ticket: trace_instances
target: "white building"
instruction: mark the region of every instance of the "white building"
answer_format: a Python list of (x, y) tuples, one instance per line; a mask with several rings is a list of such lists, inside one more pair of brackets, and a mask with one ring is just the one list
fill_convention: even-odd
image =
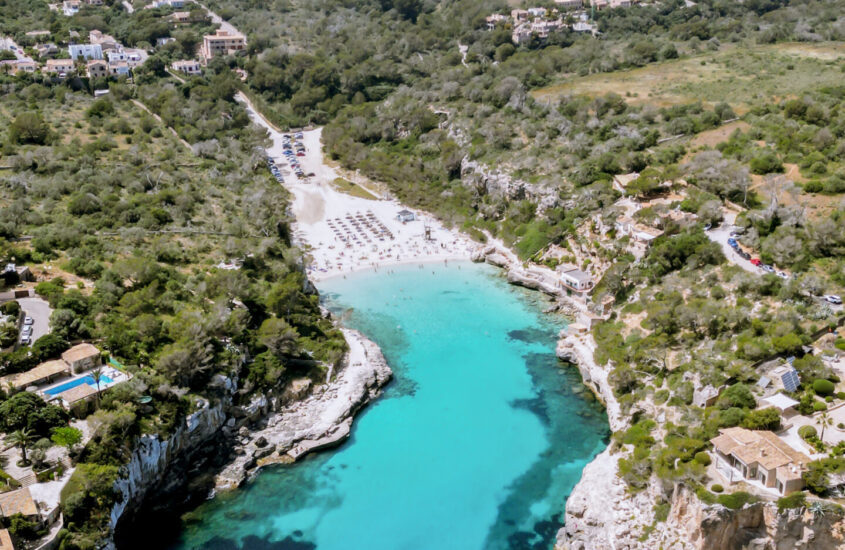
[(577, 268), (570, 266), (559, 266), (558, 270), (561, 277), (561, 286), (577, 292), (583, 292), (588, 291), (593, 288), (594, 284), (591, 275)]
[(415, 214), (408, 210), (402, 209), (397, 215), (397, 220), (404, 222), (415, 221)]
[(630, 236), (634, 241), (646, 244), (650, 244), (656, 239), (663, 234), (662, 230), (653, 228), (637, 223), (631, 218), (623, 216), (616, 220), (614, 227), (617, 232), (617, 236)]
[(76, 60), (80, 57), (87, 60), (96, 59), (100, 60), (103, 59), (103, 54), (102, 47), (98, 44), (76, 44), (68, 46), (68, 48), (71, 59)]
[(78, 13), (80, 8), (81, 0), (65, 0), (62, 5), (62, 11), (64, 15), (69, 17), (74, 15)]
[(119, 61), (114, 63), (109, 63), (109, 70), (112, 76), (124, 76), (129, 74), (130, 68), (127, 62), (123, 61)]
[(175, 71), (190, 75), (197, 75), (201, 74), (201, 66), (199, 62), (195, 60), (180, 60), (173, 63), (171, 67)]
[(109, 63), (126, 62), (127, 60), (127, 54), (122, 50), (116, 50), (112, 51), (105, 52)]
[(186, 5), (184, 0), (156, 0), (146, 6), (145, 5), (145, 9), (149, 9), (165, 7), (175, 8), (177, 9), (182, 8)]
[(505, 24), (508, 20), (508, 16), (501, 14), (493, 14), (486, 17), (486, 22), (488, 30), (493, 30), (499, 24)]

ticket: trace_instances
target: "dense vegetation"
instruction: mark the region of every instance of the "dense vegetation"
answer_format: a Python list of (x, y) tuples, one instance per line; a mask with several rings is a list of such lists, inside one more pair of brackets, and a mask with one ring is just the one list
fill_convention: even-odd
[[(63, 493), (64, 513), (70, 532), (63, 548), (88, 547), (103, 534), (113, 496), (110, 484), (130, 454), (135, 436), (142, 433), (168, 434), (205, 400), (216, 401), (224, 395), (219, 384), (210, 383), (216, 375), (242, 378), (237, 399), (247, 399), (255, 391), (281, 391), (292, 376), (318, 376), (341, 357), (345, 347), (341, 334), (319, 312), (317, 296), (306, 282), (299, 253), (290, 246), (285, 191), (266, 174), (260, 150), (265, 138), (247, 123), (244, 111), (214, 75), (182, 85), (161, 81), (152, 73), (139, 75), (137, 88), (113, 82), (110, 95), (97, 100), (63, 85), (6, 79), (0, 104), (3, 149), (0, 162), (11, 168), (2, 184), (0, 256), (31, 265), (48, 266), (36, 290), (52, 305), (51, 334), (35, 342), (30, 355), (25, 349), (0, 355), (2, 374), (23, 371), (66, 350), (69, 341), (90, 340), (128, 367), (134, 380), (109, 390), (89, 421), (95, 428), (93, 439), (78, 453), (79, 468)], [(5, 430), (29, 429), (43, 439), (68, 420), (63, 411), (25, 392), (0, 403)], [(131, 102), (135, 96), (147, 103), (195, 144), (195, 152), (183, 146), (155, 119)], [(37, 412), (27, 412), (34, 404), (20, 402), (28, 396), (42, 403)], [(238, 269), (218, 269), (220, 263), (234, 263)], [(73, 412), (85, 417), (85, 408)]]
[[(72, 340), (89, 339), (128, 366), (135, 379), (108, 392), (93, 417), (94, 437), (78, 454), (80, 466), (62, 495), (69, 532), (63, 548), (89, 547), (101, 536), (113, 497), (112, 484), (138, 433), (168, 433), (194, 409), (222, 397), (216, 375), (245, 379), (239, 400), (256, 391), (279, 391), (293, 375), (317, 376), (343, 354), (343, 339), (321, 314), (290, 240), (285, 194), (262, 169), (264, 140), (233, 97), (239, 88), (280, 125), (325, 124), (324, 144), (335, 161), (387, 185), (396, 195), (483, 239), (485, 232), (501, 237), (524, 258), (536, 258), (552, 243), (574, 256), (583, 249), (608, 266), (593, 299), (613, 298), (614, 317), (593, 329), (599, 362), (611, 366), (610, 381), (632, 425), (613, 440), (625, 452), (619, 472), (634, 490), (644, 489), (652, 476), (697, 484), (705, 479), (707, 440), (725, 426), (775, 430), (781, 421), (772, 409), (758, 409), (753, 389), (762, 359), (791, 355), (804, 383), (795, 396), (804, 415), (827, 408), (838, 380), (822, 360), (802, 353), (817, 332), (837, 321), (814, 297), (845, 286), (845, 212), (838, 198), (845, 190), (845, 115), (841, 60), (815, 51), (780, 57), (767, 47), (792, 41), (803, 45), (845, 38), (841, 1), (783, 0), (664, 2), (596, 13), (601, 38), (565, 32), (516, 48), (505, 29), (486, 31), (484, 16), (510, 8), (499, 0), (461, 0), (447, 4), (424, 0), (272, 0), (212, 0), (209, 5), (250, 37), (247, 56), (212, 60), (203, 77), (174, 79), (165, 72), (169, 62), (192, 56), (202, 34), (214, 26), (194, 7), (191, 24), (177, 29), (163, 19), (168, 10), (139, 10), (130, 17), (118, 1), (65, 19), (38, 0), (0, 0), (0, 30), (34, 52), (25, 31), (48, 27), (56, 42), (98, 28), (129, 46), (151, 48), (159, 38), (171, 37), (128, 82), (111, 82), (109, 96), (94, 101), (89, 92), (107, 84), (77, 77), (61, 84), (35, 76), (0, 80), (0, 162), (8, 171), (0, 182), (0, 257), (50, 268), (38, 290), (53, 306), (52, 335), (36, 342), (31, 351), (0, 354), (2, 375), (21, 371), (59, 354)], [(597, 218), (612, 226), (619, 213), (613, 176), (639, 172), (625, 194), (640, 200), (680, 193), (683, 198), (638, 211), (636, 220), (660, 227), (663, 233), (640, 260), (627, 251), (627, 240), (596, 232)], [(730, 264), (700, 226), (721, 221), (726, 200), (739, 205), (742, 246), (791, 274), (786, 278), (748, 273)], [(0, 405), (11, 412), (4, 430), (28, 430), (63, 441), (60, 412), (12, 396)], [(595, 86), (592, 77), (660, 69), (681, 81), (672, 90)], [(813, 464), (806, 478), (809, 490), (826, 495), (832, 475), (845, 471), (841, 449), (833, 449), (830, 458)], [(727, 386), (715, 405), (703, 408), (692, 405), (694, 385)], [(746, 493), (715, 495), (699, 486), (700, 499), (736, 508), (753, 499)], [(675, 222), (665, 216), (671, 210), (697, 215), (697, 223)], [(800, 505), (804, 495), (778, 504), (784, 509)], [(825, 449), (817, 434), (807, 432), (804, 439)], [(134, 101), (160, 116), (175, 136)], [(246, 84), (229, 69), (246, 69)], [(722, 140), (711, 137), (732, 123)]]

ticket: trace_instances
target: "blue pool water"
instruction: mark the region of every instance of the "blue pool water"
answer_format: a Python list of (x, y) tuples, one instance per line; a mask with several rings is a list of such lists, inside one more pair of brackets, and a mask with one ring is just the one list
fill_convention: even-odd
[(267, 469), (243, 489), (214, 499), (183, 517), (183, 531), (173, 549), (280, 550), (447, 550), (550, 549), (561, 521), (565, 500), (587, 462), (605, 446), (608, 430), (605, 412), (586, 395), (576, 369), (559, 364), (554, 354), (556, 336), (564, 321), (539, 313), (546, 302), (538, 295), (509, 286), (492, 267), (463, 263), (454, 265), (362, 273), (319, 284), (325, 302), (347, 325), (361, 330), (381, 346), (396, 376), (384, 395), (356, 419), (351, 439), (339, 449), (310, 456), (298, 464)]
[[(96, 388), (96, 382), (92, 376), (85, 376), (73, 380), (58, 386), (45, 390), (46, 393), (52, 396), (57, 395), (72, 388), (76, 387), (82, 384), (88, 384)], [(101, 375), (100, 380), (100, 386), (101, 388), (112, 382), (112, 379), (104, 375)]]

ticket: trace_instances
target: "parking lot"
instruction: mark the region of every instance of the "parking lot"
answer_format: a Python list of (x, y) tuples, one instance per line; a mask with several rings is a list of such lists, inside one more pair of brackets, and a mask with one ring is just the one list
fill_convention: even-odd
[(38, 297), (29, 297), (27, 298), (20, 298), (17, 300), (26, 316), (32, 319), (32, 325), (24, 325), (31, 327), (30, 342), (34, 342), (39, 338), (50, 332), (49, 323), (50, 317), (52, 310), (46, 301)]
[(267, 154), (267, 159), (268, 167), (273, 175), (279, 183), (284, 184), (284, 176), (291, 176), (307, 182), (309, 178), (314, 175), (311, 173), (306, 173), (299, 160), (306, 155), (306, 148), (303, 142), (303, 132), (295, 132), (282, 135), (282, 158), (278, 157), (274, 158)]
[(711, 240), (719, 244), (730, 264), (736, 265), (751, 273), (760, 274), (772, 273), (783, 279), (787, 279), (791, 276), (784, 271), (775, 267), (763, 264), (757, 256), (743, 249), (739, 241), (741, 237), (738, 232), (742, 229), (728, 223), (723, 223), (717, 227), (709, 229), (705, 232)]

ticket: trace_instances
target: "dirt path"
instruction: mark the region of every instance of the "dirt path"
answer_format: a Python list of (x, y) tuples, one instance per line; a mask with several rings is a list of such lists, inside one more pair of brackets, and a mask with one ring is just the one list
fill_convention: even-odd
[(156, 120), (167, 128), (174, 136), (180, 142), (190, 151), (193, 152), (191, 145), (185, 140), (181, 138), (175, 130), (171, 127), (166, 125), (161, 118), (161, 117), (152, 111), (140, 101), (134, 99), (130, 100), (137, 106), (148, 113), (152, 115)]

